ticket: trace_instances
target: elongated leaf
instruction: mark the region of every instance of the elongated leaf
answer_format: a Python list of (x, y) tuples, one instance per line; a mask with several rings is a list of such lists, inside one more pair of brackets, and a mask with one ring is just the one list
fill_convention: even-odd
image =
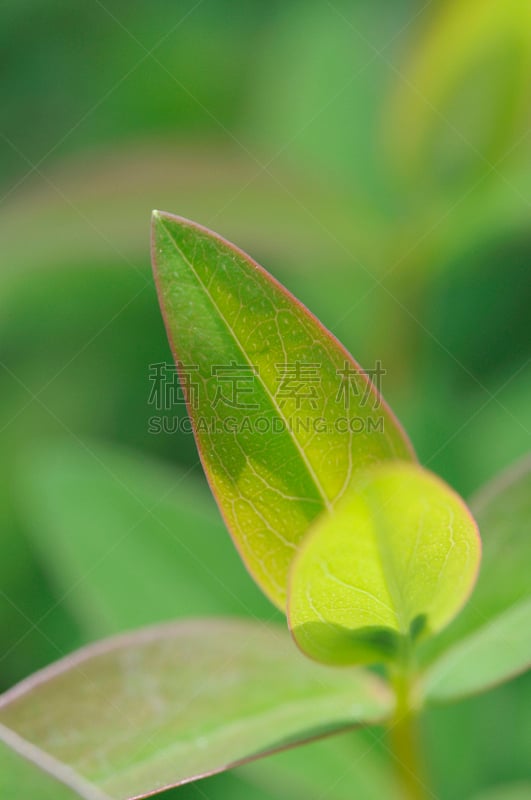
[(475, 693), (490, 687), (513, 676), (531, 664), (531, 644), (529, 634), (531, 627), (531, 597), (525, 601), (504, 612), (443, 654), (430, 668), (425, 680), (425, 693), (431, 700), (449, 700)]
[(400, 427), (348, 353), (292, 296), (242, 251), (202, 227), (171, 215), (153, 212), (153, 259), (160, 300), (172, 349), (178, 363), (205, 471), (237, 546), (257, 582), (275, 603), (284, 608), (289, 566), (296, 547), (312, 520), (344, 493), (358, 468), (384, 459), (412, 457), (410, 445)]
[(190, 615), (245, 614), (270, 618), (274, 610), (247, 574), (232, 546), (207, 487), (203, 487), (196, 476), (125, 448), (88, 440), (84, 450), (76, 442), (62, 441), (32, 447), (22, 461), (19, 480), (20, 510), (32, 539), (64, 602), (72, 611), (88, 636), (96, 638), (168, 619)]
[(0, 724), (0, 797), (10, 800), (28, 800), (35, 798), (39, 800), (74, 800), (79, 797), (88, 800), (110, 800), (108, 796), (63, 765), (57, 762), (48, 755), (19, 737), (14, 733)]
[(290, 625), (296, 641), (305, 653), (325, 663), (352, 663), (386, 661), (398, 657), (405, 643), (439, 630), (449, 622), (466, 600), (477, 574), (480, 555), (480, 544), (476, 526), (465, 505), (456, 494), (439, 479), (417, 466), (403, 463), (381, 466), (372, 470), (353, 487), (337, 507), (334, 515), (321, 518), (307, 535), (293, 564), (289, 602)]
[(531, 662), (531, 644), (529, 633), (531, 626), (531, 585), (529, 579), (529, 565), (531, 557), (531, 457), (528, 457), (486, 486), (471, 503), (482, 532), (483, 544), (483, 558), (478, 582), (465, 610), (446, 631), (426, 646), (423, 659), (427, 667), (424, 683), (424, 692), (428, 700), (437, 701), (451, 700), (484, 690), (526, 669)]
[(281, 747), (325, 732), (361, 722), (383, 720), (393, 706), (386, 687), (375, 677), (362, 671), (343, 673), (313, 664), (299, 655), (283, 628), (236, 620), (203, 620), (159, 626), (88, 647), (33, 676), (3, 696), (0, 705), (0, 722), (22, 737), (103, 790), (113, 798), (138, 796), (215, 772)]

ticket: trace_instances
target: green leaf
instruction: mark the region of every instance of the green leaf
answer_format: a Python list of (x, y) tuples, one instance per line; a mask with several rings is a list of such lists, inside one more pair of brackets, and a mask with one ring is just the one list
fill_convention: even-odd
[(33, 797), (42, 800), (74, 800), (79, 797), (88, 800), (111, 800), (108, 796), (41, 750), (18, 736), (0, 724), (0, 797), (12, 800), (28, 800)]
[(531, 457), (527, 457), (484, 488), (471, 503), (482, 533), (483, 545), (483, 558), (478, 582), (465, 610), (446, 631), (426, 646), (422, 661), (427, 665), (423, 689), (426, 699), (434, 701), (448, 701), (482, 691), (527, 669), (531, 661), (531, 641), (528, 633), (531, 628), (531, 592), (529, 578), (529, 565), (531, 557), (531, 540), (529, 534), (531, 515)]
[(158, 626), (89, 646), (26, 680), (0, 698), (0, 722), (114, 798), (137, 796), (229, 768), (240, 762), (335, 729), (388, 717), (393, 703), (387, 689), (375, 676), (362, 671), (342, 673), (313, 664), (298, 653), (284, 629), (269, 625), (228, 619), (191, 621)]
[(82, 625), (86, 635), (95, 638), (163, 620), (190, 615), (245, 614), (270, 618), (274, 610), (245, 571), (228, 537), (210, 494), (194, 474), (170, 466), (124, 447), (88, 440), (82, 449), (77, 442), (59, 441), (32, 447), (22, 460), (19, 481), (19, 512), (46, 568), (64, 602)]
[(289, 567), (297, 546), (311, 522), (345, 491), (358, 468), (386, 459), (413, 458), (409, 442), (394, 417), (348, 353), (299, 302), (242, 251), (202, 227), (171, 215), (153, 212), (153, 259), (160, 300), (169, 338), (185, 385), (196, 437), (206, 474), (241, 555), (259, 585), (277, 605), (284, 608)]
[(289, 601), (289, 619), (294, 638), (303, 651), (319, 661), (338, 664), (381, 662), (398, 658), (407, 642), (437, 631), (446, 625), (465, 602), (477, 574), (480, 556), (480, 542), (475, 524), (464, 502), (437, 477), (415, 465), (401, 463), (379, 466), (360, 477), (331, 515), (321, 517), (306, 537), (293, 564)]

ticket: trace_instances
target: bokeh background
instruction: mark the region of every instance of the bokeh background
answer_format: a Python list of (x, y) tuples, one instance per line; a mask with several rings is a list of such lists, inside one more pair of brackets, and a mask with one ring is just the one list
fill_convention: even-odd
[[(466, 496), (529, 449), (531, 418), (530, 328), (531, 4), (526, 0), (245, 0), (3, 0), (1, 14), (2, 123), (0, 127), (0, 526), (0, 685), (2, 689), (87, 641), (159, 620), (202, 614), (250, 614), (267, 620), (275, 614), (241, 567), (206, 489), (190, 435), (149, 432), (150, 364), (171, 361), (148, 264), (150, 210), (157, 207), (197, 220), (245, 248), (312, 309), (368, 370), (380, 359), (386, 371), (382, 391), (409, 431), (420, 458)], [(524, 677), (481, 698), (429, 714), (424, 740), (439, 800), (473, 797), (502, 783), (522, 781), (526, 773), (525, 705), (530, 681)], [(392, 777), (379, 731), (338, 738), (169, 793), (172, 797), (330, 799), (393, 797)]]

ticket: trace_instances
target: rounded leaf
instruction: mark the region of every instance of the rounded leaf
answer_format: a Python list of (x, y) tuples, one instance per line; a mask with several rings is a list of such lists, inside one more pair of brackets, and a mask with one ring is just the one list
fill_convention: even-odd
[(480, 542), (476, 525), (464, 502), (436, 476), (415, 465), (397, 462), (371, 470), (358, 480), (338, 504), (332, 515), (323, 515), (309, 532), (293, 565), (289, 598), (290, 625), (295, 640), (304, 652), (319, 661), (338, 664), (382, 662), (400, 658), (404, 648), (420, 637), (440, 630), (455, 616), (469, 595), (477, 574), (480, 557)]

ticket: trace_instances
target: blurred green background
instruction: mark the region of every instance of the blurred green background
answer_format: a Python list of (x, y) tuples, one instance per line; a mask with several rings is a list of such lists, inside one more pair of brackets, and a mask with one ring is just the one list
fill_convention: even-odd
[[(422, 461), (466, 496), (529, 449), (531, 414), (530, 332), (531, 4), (526, 0), (268, 0), (128, 0), (3, 0), (1, 12), (2, 123), (0, 127), (0, 396), (2, 444), (0, 452), (0, 690), (85, 642), (110, 633), (182, 615), (249, 614), (267, 620), (276, 614), (245, 574), (205, 487), (192, 438), (185, 434), (149, 434), (150, 364), (171, 360), (149, 271), (149, 218), (152, 207), (174, 212), (212, 227), (250, 252), (321, 318), (367, 369), (382, 360), (384, 395), (405, 425)], [(530, 685), (524, 677), (483, 697), (428, 715), (425, 740), (438, 798), (491, 797), (498, 784), (514, 783), (515, 799), (526, 773), (526, 725), (523, 712)], [(191, 798), (348, 798), (357, 790), (360, 800), (394, 796), (385, 749), (376, 731), (331, 740), (168, 793)]]

